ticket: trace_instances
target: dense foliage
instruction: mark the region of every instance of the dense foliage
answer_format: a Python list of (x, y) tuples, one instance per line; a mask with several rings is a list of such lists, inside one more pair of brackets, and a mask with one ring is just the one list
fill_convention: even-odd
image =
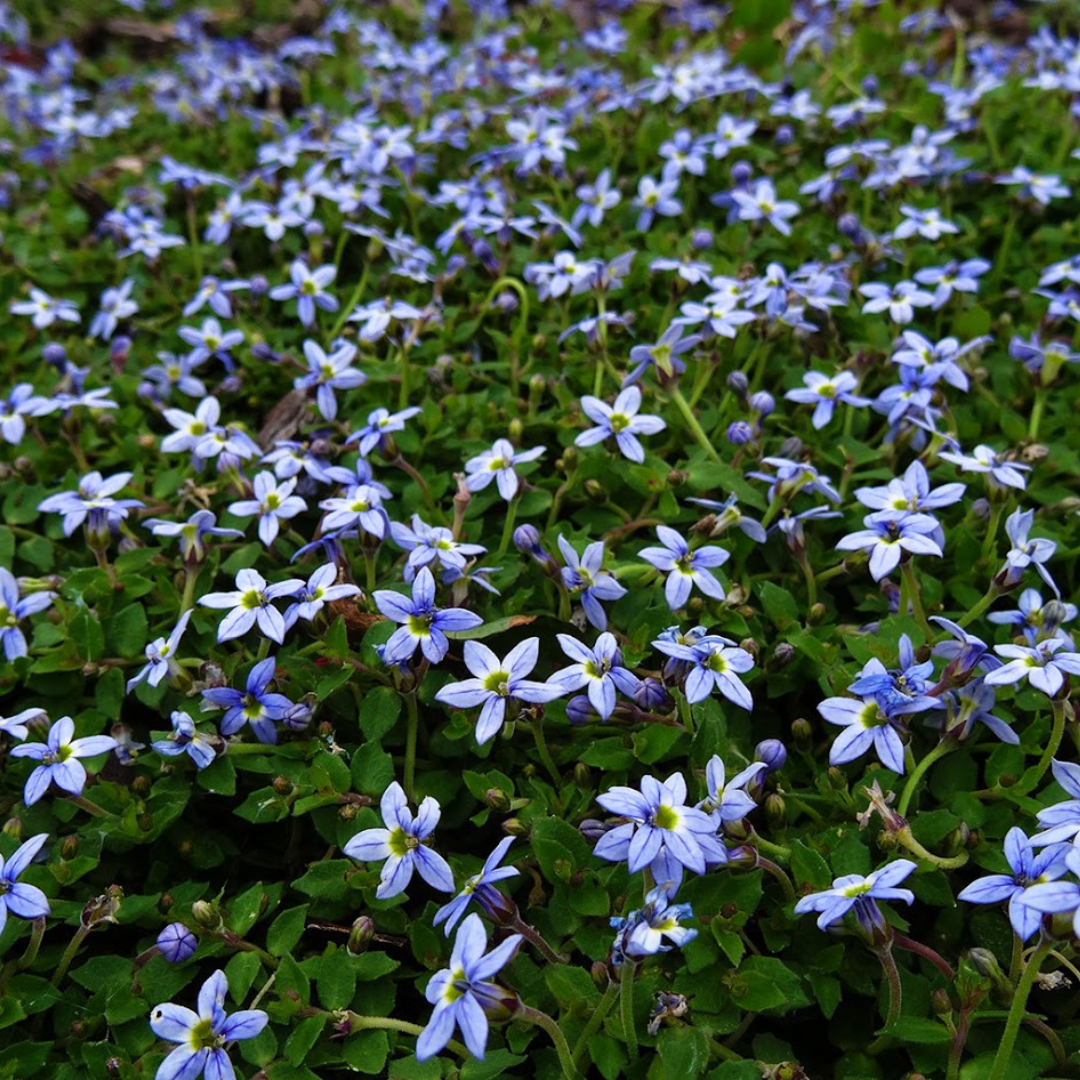
[(1071, 697), (1078, 581), (1080, 268), (1076, 230), (1080, 47), (1074, 6), (971, 5), (962, 10), (843, 0), (428, 2), (157, 10), (152, 1), (19, 11), (0, 0), (0, 299), (7, 313), (0, 331), (0, 1077), (321, 1080), (349, 1071), (411, 1080), (580, 1077), (1020, 1080), (1080, 1075), (1080, 726)]

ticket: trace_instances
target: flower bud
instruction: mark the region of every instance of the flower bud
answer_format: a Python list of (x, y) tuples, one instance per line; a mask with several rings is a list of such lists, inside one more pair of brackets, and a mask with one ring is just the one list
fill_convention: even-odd
[(501, 813), (507, 813), (511, 808), (511, 800), (509, 795), (500, 789), (496, 788), (491, 788), (486, 791), (484, 797), (485, 805), (494, 810)]
[(250, 278), (249, 285), (249, 294), (252, 298), (257, 299), (263, 296), (269, 291), (270, 285), (269, 281), (263, 274), (255, 274)]
[(70, 860), (76, 857), (79, 849), (79, 842), (77, 836), (66, 836), (61, 843), (61, 857), (65, 860)]
[(777, 772), (786, 764), (787, 752), (783, 743), (776, 739), (767, 739), (758, 743), (755, 749), (755, 760), (763, 762), (767, 765), (767, 773)]
[(939, 1016), (947, 1016), (951, 1014), (953, 1010), (952, 1002), (950, 1001), (948, 993), (944, 988), (939, 988), (931, 993), (931, 1006), (934, 1013)]
[(586, 695), (576, 695), (567, 702), (566, 713), (571, 724), (578, 726), (585, 725), (598, 719), (598, 715)]
[(198, 942), (194, 934), (183, 923), (175, 922), (166, 926), (159, 934), (156, 941), (157, 948), (164, 959), (170, 963), (177, 964), (182, 963), (190, 958), (196, 951)]
[(42, 357), (44, 361), (62, 372), (66, 361), (66, 351), (63, 346), (58, 343), (53, 342), (49, 342), (42, 348)]
[(598, 504), (602, 504), (606, 502), (608, 497), (604, 487), (595, 478), (590, 478), (585, 481), (584, 486), (585, 493), (590, 500)]
[(675, 705), (674, 700), (661, 681), (652, 677), (646, 677), (639, 682), (634, 695), (636, 702), (644, 709), (662, 714), (672, 711)]
[(584, 790), (591, 789), (593, 781), (591, 771), (588, 765), (581, 761), (575, 763), (573, 771), (573, 780), (575, 785)]
[(502, 830), (509, 835), (517, 837), (527, 837), (530, 832), (530, 827), (517, 818), (509, 818), (502, 822)]
[(780, 124), (777, 129), (774, 136), (775, 144), (779, 147), (784, 147), (790, 145), (794, 140), (794, 132), (790, 124)]
[(828, 779), (831, 787), (838, 791), (846, 790), (848, 786), (845, 774), (838, 766), (831, 766), (827, 771)]
[(192, 917), (200, 927), (213, 932), (218, 932), (222, 926), (222, 918), (215, 905), (209, 902), (200, 900), (195, 902), (192, 906)]
[(1, 830), (6, 835), (16, 840), (21, 840), (23, 833), (23, 824), (21, 818), (14, 816), (6, 820)]
[(814, 603), (809, 609), (807, 615), (807, 621), (809, 626), (817, 626), (822, 623), (827, 613), (826, 606), (819, 601)]
[(774, 649), (772, 656), (769, 660), (767, 666), (769, 670), (778, 670), (787, 666), (795, 659), (797, 654), (795, 648), (788, 642), (779, 642)]
[(748, 379), (744, 372), (737, 370), (730, 373), (727, 378), (727, 386), (738, 396), (743, 398), (746, 394), (748, 389), (749, 383)]
[(367, 951), (375, 935), (376, 927), (373, 919), (368, 916), (360, 916), (353, 923), (346, 946), (348, 952), (353, 955), (361, 955)]
[(747, 184), (753, 175), (753, 168), (748, 162), (740, 160), (734, 163), (731, 168), (731, 179), (734, 185), (741, 186)]
[(772, 395), (764, 391), (759, 391), (749, 396), (748, 405), (751, 410), (763, 418), (772, 414), (775, 409), (775, 400)]
[(786, 827), (787, 821), (786, 803), (782, 796), (772, 792), (766, 798), (764, 806), (767, 821), (771, 830), (780, 831)]
[(809, 721), (801, 717), (793, 721), (791, 730), (793, 739), (797, 748), (801, 751), (805, 751), (809, 750), (812, 744), (813, 734), (813, 728)]
[(733, 445), (739, 446), (746, 445), (754, 441), (755, 433), (753, 428), (747, 421), (735, 421), (730, 424), (727, 429), (726, 434), (727, 441)]
[(525, 524), (517, 527), (514, 531), (512, 537), (514, 545), (522, 552), (531, 555), (541, 561), (547, 557), (542, 547), (540, 532), (534, 525)]
[(597, 842), (600, 838), (608, 832), (610, 827), (605, 823), (596, 819), (585, 819), (579, 824), (578, 828), (584, 838), (593, 843)]
[(606, 989), (611, 980), (609, 970), (606, 964), (601, 961), (595, 961), (590, 968), (590, 975), (595, 986), (602, 991)]

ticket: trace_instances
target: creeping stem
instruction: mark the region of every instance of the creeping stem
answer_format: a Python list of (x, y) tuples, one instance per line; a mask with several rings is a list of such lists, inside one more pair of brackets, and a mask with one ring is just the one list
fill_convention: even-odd
[(1028, 773), (1020, 783), (1009, 789), (1010, 795), (1023, 796), (1035, 789), (1049, 770), (1061, 744), (1064, 732), (1066, 699), (1056, 698), (1051, 701), (1053, 718), (1050, 738), (1038, 764), (1033, 771)]
[(572, 1053), (572, 1060), (575, 1068), (587, 1049), (589, 1041), (599, 1029), (619, 994), (619, 983), (610, 979), (604, 994), (574, 1046)]
[(992, 1066), (989, 1080), (1005, 1080), (1021, 1022), (1026, 1011), (1027, 1001), (1043, 960), (1052, 947), (1052, 940), (1043, 938), (1028, 961), (1016, 989), (1006, 1023), (1005, 1030)]
[(406, 795), (410, 802), (415, 802), (415, 770), (418, 728), (418, 708), (416, 692), (409, 692), (403, 695), (405, 699), (407, 718), (406, 741), (404, 768), (403, 785)]
[(558, 1054), (561, 1068), (565, 1080), (575, 1080), (578, 1075), (566, 1038), (554, 1020), (545, 1013), (524, 1005), (514, 1018), (542, 1028), (551, 1038)]
[(953, 749), (955, 744), (949, 740), (942, 740), (919, 762), (909, 776), (902, 793), (896, 812), (902, 817), (906, 817), (908, 808), (922, 778), (927, 771), (934, 763)]
[(624, 1036), (629, 1059), (633, 1061), (637, 1055), (638, 1046), (633, 1014), (633, 985), (636, 962), (627, 958), (619, 969), (620, 975), (620, 1010)]

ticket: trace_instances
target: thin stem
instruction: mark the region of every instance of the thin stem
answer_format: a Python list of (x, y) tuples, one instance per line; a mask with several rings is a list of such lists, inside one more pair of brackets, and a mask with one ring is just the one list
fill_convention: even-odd
[(418, 726), (418, 706), (415, 692), (404, 694), (407, 716), (406, 745), (404, 767), (403, 786), (407, 797), (410, 802), (415, 802), (415, 772)]
[(1000, 590), (992, 584), (987, 593), (963, 616), (957, 620), (957, 625), (964, 629), (985, 612), (997, 598), (1000, 594)]
[(403, 344), (399, 352), (400, 360), (400, 383), (398, 409), (403, 411), (408, 405), (410, 390), (410, 375), (411, 371), (409, 359), (409, 349)]
[(514, 530), (517, 512), (520, 500), (520, 495), (515, 495), (508, 504), (503, 532), (495, 559), (500, 559), (506, 554), (511, 542)]
[(769, 841), (762, 837), (755, 830), (751, 830), (749, 841), (753, 846), (779, 860), (786, 861), (790, 860), (791, 854), (791, 850), (784, 846)]
[(894, 929), (893, 934), (893, 943), (904, 950), (920, 956), (932, 963), (950, 981), (955, 978), (955, 973), (950, 965), (933, 949), (921, 943)]
[(795, 901), (796, 897), (795, 891), (791, 880), (785, 871), (775, 863), (758, 855), (757, 866), (769, 873), (779, 882), (783, 890), (786, 901), (791, 902)]
[(1033, 442), (1037, 441), (1039, 430), (1047, 399), (1048, 389), (1042, 385), (1036, 388), (1029, 424), (1028, 437)]
[(953, 857), (947, 857), (935, 855), (914, 838), (909, 827), (905, 827), (895, 834), (901, 845), (907, 848), (910, 852), (942, 869), (951, 869), (965, 865), (969, 858), (969, 853), (965, 850)]
[(568, 962), (567, 957), (558, 953), (543, 937), (536, 929), (523, 921), (518, 913), (506, 924), (509, 928), (520, 934), (535, 947), (549, 962), (564, 964)]
[(340, 333), (350, 315), (354, 312), (368, 280), (370, 264), (365, 263), (362, 273), (355, 289), (348, 302), (342, 306), (340, 314), (330, 331), (328, 341), (332, 342)]
[(1024, 1017), (1030, 992), (1037, 976), (1043, 959), (1052, 947), (1052, 941), (1044, 937), (1029, 960), (1017, 985), (1006, 1023), (1006, 1027), (991, 1069), (989, 1080), (1004, 1080), (1012, 1055), (1020, 1025)]
[(637, 1056), (638, 1046), (633, 1014), (633, 985), (636, 963), (627, 958), (620, 968), (620, 1009), (624, 1038), (629, 1059), (633, 1061)]
[(76, 930), (63, 955), (56, 970), (51, 979), (51, 986), (58, 987), (68, 968), (75, 957), (83, 941), (90, 931), (90, 927), (80, 925)]
[[(901, 565), (901, 574), (907, 586), (907, 591), (913, 610), (915, 618), (928, 641), (932, 640), (935, 635), (927, 620), (921, 596), (921, 587), (915, 576), (914, 567), (910, 561)], [(902, 608), (900, 614), (906, 616), (906, 609)]]
[(1049, 770), (1062, 741), (1065, 724), (1065, 706), (1066, 702), (1064, 698), (1055, 698), (1052, 702), (1053, 719), (1050, 739), (1034, 772), (1029, 772), (1021, 782), (1008, 790), (1010, 795), (1023, 796), (1035, 789)]
[[(348, 1023), (350, 1034), (365, 1030), (390, 1030), (418, 1036), (423, 1032), (424, 1028), (419, 1025), (386, 1017), (379, 1017), (360, 1015), (347, 1010), (345, 1017)], [(446, 1045), (451, 1051), (466, 1059), (472, 1057), (466, 1047), (456, 1040), (450, 1039)]]
[(589, 1041), (599, 1029), (619, 994), (619, 983), (610, 979), (603, 996), (587, 1022), (572, 1051), (572, 1061), (576, 1068), (587, 1048)]
[(804, 551), (798, 559), (807, 587), (807, 611), (817, 603), (817, 581), (814, 571), (809, 562)]
[(1004, 507), (1003, 503), (997, 502), (993, 506), (981, 552), (981, 559), (988, 562), (996, 550), (996, 537)]
[(891, 1027), (899, 1020), (902, 1010), (902, 990), (900, 978), (890, 944), (879, 949), (877, 953), (887, 982), (889, 995), (888, 1009), (885, 1020), (885, 1027)]
[(549, 749), (543, 729), (543, 719), (538, 716), (531, 725), (538, 753), (542, 763), (552, 779), (557, 792), (562, 784), (562, 779)]
[(908, 808), (922, 778), (929, 768), (938, 760), (953, 749), (955, 744), (950, 741), (942, 740), (921, 760), (910, 774), (902, 793), (897, 808), (897, 813), (902, 817), (906, 817)]
[(669, 389), (669, 397), (680, 412), (687, 427), (698, 443), (706, 452), (712, 460), (719, 462), (720, 458), (711, 441), (701, 426), (695, 415), (693, 410), (676, 384)]
[(32, 920), (30, 937), (22, 956), (17, 962), (16, 967), (21, 970), (30, 966), (36, 958), (43, 938), (46, 926), (46, 920), (44, 916), (40, 916)]
[(542, 1028), (550, 1036), (558, 1054), (563, 1075), (568, 1080), (574, 1080), (578, 1075), (566, 1038), (554, 1020), (545, 1013), (524, 1005), (515, 1018)]
[(198, 568), (190, 569), (184, 571), (185, 577), (180, 609), (180, 615), (182, 615), (194, 606), (194, 595), (198, 574)]

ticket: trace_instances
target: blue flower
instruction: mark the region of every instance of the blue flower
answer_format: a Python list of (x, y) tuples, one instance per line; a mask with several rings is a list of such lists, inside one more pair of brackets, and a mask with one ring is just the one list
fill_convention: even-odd
[(218, 970), (202, 985), (198, 997), (198, 1012), (170, 1003), (160, 1004), (151, 1011), (150, 1025), (155, 1035), (178, 1045), (159, 1066), (155, 1080), (196, 1080), (202, 1074), (209, 1080), (231, 1080), (236, 1074), (224, 1048), (227, 1043), (252, 1038), (258, 1035), (268, 1023), (268, 1015), (262, 1010), (242, 1010), (228, 1017), (223, 1008), (228, 986), (224, 972)]
[(508, 993), (489, 980), (507, 964), (522, 939), (520, 934), (510, 935), (490, 953), (486, 953), (487, 939), (480, 917), (474, 913), (466, 917), (456, 937), (448, 968), (436, 973), (428, 983), (424, 996), (435, 1007), (431, 1018), (416, 1042), (416, 1058), (425, 1061), (444, 1049), (457, 1026), (470, 1053), (479, 1059), (484, 1057), (489, 1029), (484, 1009), (504, 1004)]
[(530, 638), (516, 645), (502, 661), (488, 647), (477, 641), (465, 641), (464, 646), (464, 662), (475, 678), (445, 685), (435, 694), (437, 700), (461, 709), (482, 706), (475, 733), (477, 741), (481, 745), (495, 736), (504, 724), (508, 699), (541, 704), (565, 695), (567, 689), (562, 685), (532, 681), (526, 678), (536, 665), (539, 651), (539, 638)]
[(338, 577), (338, 566), (331, 562), (316, 569), (311, 575), (306, 585), (296, 593), (297, 600), (285, 611), (284, 618), (286, 629), (290, 629), (298, 619), (313, 621), (326, 604), (361, 594), (361, 590), (353, 584), (335, 584)]
[(1004, 840), (1004, 851), (1011, 873), (989, 875), (971, 883), (958, 894), (958, 899), (977, 904), (994, 904), (1008, 901), (1008, 913), (1013, 929), (1022, 940), (1027, 941), (1039, 928), (1041, 917), (1039, 911), (1027, 905), (1024, 899), (1027, 889), (1041, 883), (1054, 881), (1066, 872), (1065, 856), (1070, 847), (1065, 844), (1053, 844), (1036, 853), (1031, 842), (1019, 827), (1012, 827)]
[(627, 591), (610, 572), (603, 569), (604, 544), (601, 540), (589, 544), (580, 558), (567, 540), (561, 534), (558, 538), (558, 545), (567, 565), (560, 570), (564, 584), (571, 590), (580, 590), (578, 595), (587, 619), (594, 628), (601, 631), (607, 630), (607, 616), (599, 601), (615, 601), (626, 595)]
[(283, 615), (270, 603), (276, 598), (293, 595), (305, 585), (301, 579), (291, 579), (271, 585), (254, 569), (241, 569), (236, 576), (237, 590), (230, 592), (209, 593), (198, 601), (201, 606), (217, 609), (231, 609), (219, 625), (217, 639), (219, 643), (242, 636), (257, 624), (261, 634), (282, 645), (286, 631)]
[(816, 924), (823, 930), (838, 922), (854, 908), (861, 920), (873, 925), (881, 921), (874, 900), (902, 900), (911, 905), (915, 895), (909, 890), (896, 887), (918, 868), (913, 861), (898, 859), (865, 877), (855, 874), (834, 879), (833, 888), (802, 897), (795, 905), (795, 915), (812, 911), (820, 913)]
[(648, 547), (639, 552), (639, 556), (661, 571), (669, 573), (665, 584), (665, 596), (672, 612), (686, 605), (694, 585), (709, 598), (723, 600), (725, 595), (723, 587), (709, 571), (723, 565), (730, 557), (729, 552), (717, 546), (710, 545), (691, 551), (687, 542), (678, 532), (666, 526), (657, 526), (657, 534), (663, 547)]
[(168, 925), (160, 932), (156, 940), (157, 948), (164, 959), (170, 963), (177, 964), (182, 963), (191, 957), (197, 949), (197, 940), (195, 936), (184, 924), (177, 922)]
[(356, 346), (349, 343), (342, 344), (329, 355), (314, 341), (306, 340), (302, 346), (309, 366), (309, 374), (294, 379), (294, 388), (303, 390), (315, 388), (317, 405), (324, 420), (333, 421), (337, 414), (337, 402), (334, 389), (351, 389), (361, 386), (367, 378), (361, 371), (350, 366), (357, 352)]
[(50, 727), (46, 743), (24, 743), (10, 749), (11, 757), (30, 757), (42, 763), (30, 773), (24, 788), (24, 802), (29, 807), (42, 798), (52, 784), (73, 795), (81, 795), (87, 778), (86, 770), (79, 759), (94, 757), (111, 752), (117, 747), (117, 740), (110, 736), (101, 735), (74, 739), (75, 726), (71, 717), (62, 717)]
[(198, 769), (203, 769), (214, 761), (216, 754), (215, 746), (207, 737), (197, 730), (193, 719), (182, 711), (173, 711), (170, 718), (174, 732), (166, 739), (155, 741), (151, 748), (158, 753), (168, 757), (178, 756), (186, 753)]
[(943, 555), (942, 549), (930, 534), (941, 528), (936, 519), (927, 514), (903, 512), (883, 511), (864, 517), (863, 523), (868, 527), (844, 536), (835, 546), (841, 551), (865, 550), (869, 552), (869, 569), (874, 580), (878, 581), (895, 570), (900, 561), (902, 553)]
[(290, 266), (290, 283), (271, 288), (269, 295), (275, 301), (297, 300), (297, 310), (300, 321), (306, 327), (314, 323), (316, 307), (329, 312), (337, 311), (340, 301), (326, 290), (336, 276), (337, 270), (333, 264), (322, 265), (312, 272), (302, 260), (296, 259)]
[[(612, 917), (609, 925), (618, 932), (612, 947), (612, 964), (620, 967), (627, 959), (634, 960), (685, 945), (697, 937), (698, 931), (679, 924), (692, 916), (691, 904), (672, 904), (675, 890), (669, 882), (651, 889), (645, 896), (643, 909), (634, 911), (624, 918)], [(666, 938), (672, 944), (663, 944)]]
[(192, 613), (190, 609), (183, 613), (167, 639), (161, 638), (156, 639), (145, 647), (146, 665), (126, 683), (126, 692), (130, 693), (133, 688), (144, 680), (154, 687), (158, 686), (165, 677), (178, 675), (181, 670), (175, 656), (180, 640), (185, 632)]
[(499, 867), (513, 841), (513, 836), (503, 838), (485, 861), (480, 872), (467, 879), (456, 897), (438, 910), (433, 919), (434, 926), (446, 920), (445, 933), (447, 937), (464, 914), (473, 898), (491, 916), (506, 911), (509, 901), (493, 887), (496, 882), (520, 875), (514, 866)]
[(1067, 674), (1080, 675), (1080, 653), (1069, 651), (1056, 655), (1060, 649), (1070, 646), (1071, 642), (1059, 637), (1041, 640), (1031, 647), (1010, 644), (995, 646), (995, 651), (1001, 656), (1011, 658), (1009, 662), (984, 676), (985, 683), (992, 686), (1015, 684), (1026, 677), (1031, 686), (1053, 699), (1064, 685)]
[(243, 532), (237, 529), (217, 527), (214, 512), (207, 510), (198, 510), (185, 522), (171, 522), (161, 519), (146, 519), (143, 523), (155, 536), (178, 537), (182, 556), (186, 563), (201, 563), (206, 557), (205, 537), (210, 536), (232, 538), (243, 538)]
[(644, 449), (636, 436), (657, 434), (665, 428), (666, 424), (661, 418), (650, 415), (638, 415), (642, 399), (641, 390), (636, 386), (630, 386), (621, 392), (611, 407), (597, 397), (585, 395), (581, 400), (582, 410), (595, 425), (575, 438), (575, 446), (591, 446), (613, 437), (624, 458), (636, 463), (644, 462)]
[(1052, 772), (1055, 779), (1071, 798), (1038, 811), (1036, 817), (1045, 830), (1033, 836), (1033, 844), (1046, 845), (1064, 841), (1075, 840), (1080, 833), (1080, 765), (1054, 760), (1052, 764)]
[(353, 528), (360, 529), (380, 539), (386, 536), (389, 519), (381, 504), (385, 496), (373, 485), (361, 483), (349, 486), (343, 496), (324, 499), (319, 504), (320, 508), (330, 511), (323, 520), (321, 528), (324, 533)]
[(640, 680), (622, 665), (622, 658), (615, 636), (605, 631), (598, 638), (593, 650), (574, 638), (562, 633), (556, 635), (564, 653), (575, 662), (550, 676), (549, 682), (561, 684), (568, 692), (585, 687), (590, 702), (603, 720), (608, 720), (615, 707), (617, 689), (632, 697), (636, 691)]
[(454, 892), (453, 874), (445, 860), (424, 843), (437, 826), (441, 813), (439, 803), (429, 795), (421, 802), (415, 819), (409, 809), (404, 791), (395, 780), (385, 791), (380, 802), (380, 809), (386, 827), (363, 830), (348, 840), (342, 849), (346, 855), (359, 861), (384, 861), (376, 894), (377, 899), (388, 899), (404, 893), (415, 871), (434, 888), (444, 892)]
[(251, 670), (246, 681), (246, 692), (226, 687), (218, 687), (201, 690), (202, 697), (214, 706), (227, 710), (221, 721), (220, 729), (223, 735), (230, 736), (239, 731), (245, 724), (249, 724), (259, 741), (265, 744), (274, 744), (277, 740), (277, 733), (274, 721), (281, 719), (294, 703), (280, 693), (269, 693), (267, 689), (275, 674), (275, 657), (271, 656), (259, 662)]
[(484, 621), (476, 614), (460, 608), (435, 608), (435, 583), (430, 570), (424, 566), (414, 579), (411, 601), (400, 594), (389, 590), (379, 590), (374, 593), (374, 599), (381, 613), (391, 620), (402, 624), (386, 643), (383, 655), (386, 664), (399, 664), (409, 660), (419, 645), (427, 660), (434, 664), (440, 663), (450, 648), (446, 632), (460, 632), (476, 628)]
[[(1025, 890), (1017, 899), (1020, 904), (1031, 907), (1037, 914), (1063, 914), (1072, 916), (1074, 934), (1080, 935), (1080, 885), (1073, 881), (1062, 881), (1058, 880), (1036, 884)], [(1080, 876), (1080, 849), (1069, 846), (1064, 857), (1065, 866), (1073, 875)]]
[(715, 688), (727, 699), (750, 711), (753, 706), (752, 697), (737, 675), (746, 673), (754, 667), (753, 657), (745, 650), (736, 646), (733, 641), (718, 635), (704, 635), (688, 645), (661, 637), (653, 642), (653, 646), (672, 658), (689, 664), (684, 690), (688, 702), (694, 704), (707, 698)]
[(882, 763), (901, 776), (904, 771), (904, 747), (899, 732), (892, 722), (893, 718), (885, 706), (872, 696), (860, 700), (832, 696), (816, 706), (825, 721), (846, 728), (833, 743), (829, 759), (831, 765), (845, 764), (874, 748)]
[(490, 449), (466, 461), (465, 468), (467, 474), (466, 485), (470, 492), (480, 491), (487, 487), (492, 479), (496, 480), (500, 496), (507, 501), (513, 499), (518, 491), (520, 482), (514, 466), (535, 460), (544, 454), (545, 450), (541, 447), (515, 453), (513, 445), (507, 439), (498, 439)]
[(25, 919), (35, 919), (50, 914), (50, 906), (44, 893), (38, 888), (17, 880), (38, 854), (49, 837), (43, 832), (27, 840), (6, 860), (0, 854), (0, 934), (4, 929), (9, 913)]
[(133, 499), (113, 499), (113, 495), (127, 485), (133, 474), (129, 472), (119, 473), (104, 480), (99, 472), (94, 471), (84, 476), (79, 482), (77, 491), (60, 493), (46, 498), (37, 507), (38, 511), (59, 513), (63, 515), (63, 529), (65, 536), (70, 536), (85, 521), (90, 534), (107, 535), (111, 526), (116, 525), (126, 517), (129, 509), (144, 506), (141, 501)]
[[(717, 827), (745, 818), (758, 805), (744, 788), (760, 776), (769, 772), (769, 766), (764, 760), (753, 763), (725, 782), (725, 765), (720, 755), (713, 755), (706, 767), (707, 797), (698, 804), (698, 808), (712, 817)], [(777, 744), (782, 752), (782, 745)]]
[(252, 485), (254, 498), (235, 502), (229, 505), (228, 511), (238, 517), (258, 516), (259, 521), (258, 530), (259, 538), (268, 549), (272, 546), (278, 534), (281, 520), (289, 520), (308, 509), (304, 499), (293, 494), (297, 482), (295, 478), (278, 483), (274, 474), (268, 471), (261, 471), (255, 477)]
[(8, 569), (0, 567), (0, 637), (7, 660), (12, 661), (19, 657), (27, 655), (28, 650), (25, 637), (17, 623), (32, 614), (45, 610), (58, 594), (48, 590), (35, 591), (21, 598), (18, 582)]
[(650, 775), (643, 777), (640, 791), (624, 786), (615, 786), (596, 798), (599, 805), (609, 812), (630, 819), (627, 823), (602, 834), (594, 849), (594, 855), (610, 861), (627, 861), (630, 874), (649, 866), (657, 883), (680, 882), (683, 867), (704, 875), (708, 864), (726, 863), (728, 852), (716, 835), (716, 823), (709, 814), (700, 809), (686, 805), (687, 791), (685, 779), (675, 772), (662, 783)]
[(811, 371), (802, 377), (806, 387), (793, 389), (786, 392), (785, 398), (799, 403), (816, 405), (811, 423), (815, 429), (823, 428), (831, 421), (836, 403), (840, 402), (859, 407), (868, 406), (871, 400), (856, 395), (852, 392), (857, 386), (857, 378), (851, 371), (842, 371), (830, 379), (818, 372)]

